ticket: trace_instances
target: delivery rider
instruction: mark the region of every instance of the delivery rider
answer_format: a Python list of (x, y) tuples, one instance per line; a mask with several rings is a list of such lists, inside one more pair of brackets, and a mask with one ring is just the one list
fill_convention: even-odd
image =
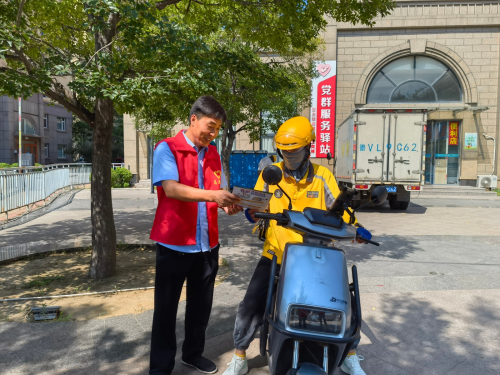
[[(306, 117), (294, 117), (282, 124), (275, 136), (275, 143), (283, 162), (275, 164), (283, 171), (284, 178), (280, 183), (281, 189), (276, 186), (270, 186), (265, 183), (260, 175), (254, 189), (273, 193), (269, 206), (269, 213), (279, 213), (288, 208), (289, 201), (284, 192), (291, 198), (293, 210), (301, 211), (308, 207), (325, 210), (330, 207), (340, 192), (334, 176), (327, 168), (313, 163), (309, 160), (311, 143), (315, 140), (314, 129)], [(248, 371), (248, 364), (246, 358), (246, 351), (253, 340), (256, 332), (263, 320), (273, 254), (278, 257), (278, 270), (286, 243), (291, 242), (303, 242), (302, 236), (290, 230), (277, 225), (276, 221), (270, 219), (265, 234), (265, 241), (262, 256), (258, 263), (248, 287), (245, 297), (240, 304), (235, 323), (234, 336), (235, 353), (224, 375), (245, 375)], [(359, 360), (363, 358), (356, 355), (356, 347), (359, 341), (354, 343), (349, 355), (341, 366), (341, 370), (348, 374), (359, 375), (366, 375), (360, 366)], [(357, 223), (359, 235), (366, 239), (371, 239), (371, 234)], [(246, 214), (249, 221), (255, 222), (255, 210), (247, 210)], [(344, 221), (349, 222), (349, 213), (344, 213)]]

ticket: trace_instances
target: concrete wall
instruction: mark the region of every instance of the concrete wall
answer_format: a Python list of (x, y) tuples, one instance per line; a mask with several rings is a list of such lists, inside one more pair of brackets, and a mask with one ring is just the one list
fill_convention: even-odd
[(128, 168), (134, 176), (136, 181), (148, 179), (149, 175), (149, 158), (148, 154), (149, 140), (146, 132), (141, 132), (136, 129), (133, 119), (130, 115), (126, 114), (125, 113), (123, 126), (124, 128), (124, 160), (125, 168)]

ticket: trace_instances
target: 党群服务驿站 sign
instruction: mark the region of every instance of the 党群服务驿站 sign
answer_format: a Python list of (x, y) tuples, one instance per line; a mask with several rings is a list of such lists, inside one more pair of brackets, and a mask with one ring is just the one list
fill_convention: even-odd
[(316, 68), (320, 76), (312, 80), (312, 94), (311, 123), (315, 131), (316, 141), (311, 144), (311, 157), (326, 158), (328, 153), (334, 154), (335, 138), (335, 109), (336, 87), (336, 61), (326, 61), (324, 62), (315, 62)]
[(448, 145), (458, 145), (458, 122), (450, 122), (449, 125), (449, 134)]
[(465, 133), (465, 137), (464, 148), (467, 150), (476, 150), (477, 148), (477, 133)]

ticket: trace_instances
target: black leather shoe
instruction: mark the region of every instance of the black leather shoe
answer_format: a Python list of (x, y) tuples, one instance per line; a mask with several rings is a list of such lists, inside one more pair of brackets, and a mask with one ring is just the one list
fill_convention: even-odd
[(218, 370), (216, 364), (211, 361), (201, 356), (200, 357), (187, 361), (181, 360), (182, 364), (192, 367), (203, 373), (208, 374), (212, 374), (217, 372)]

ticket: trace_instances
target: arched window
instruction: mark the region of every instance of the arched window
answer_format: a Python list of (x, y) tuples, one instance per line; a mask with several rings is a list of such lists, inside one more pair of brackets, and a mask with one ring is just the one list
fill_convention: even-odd
[(462, 93), (459, 82), (453, 72), (446, 66), (442, 63), (434, 59), (423, 56), (409, 56), (394, 61), (386, 65), (376, 74), (369, 87), (367, 98), (367, 103), (419, 103), (442, 102), (462, 102)]
[(32, 135), (36, 135), (36, 131), (34, 126), (30, 121), (26, 119), (22, 119), (21, 122), (21, 129), (23, 133), (23, 134)]

